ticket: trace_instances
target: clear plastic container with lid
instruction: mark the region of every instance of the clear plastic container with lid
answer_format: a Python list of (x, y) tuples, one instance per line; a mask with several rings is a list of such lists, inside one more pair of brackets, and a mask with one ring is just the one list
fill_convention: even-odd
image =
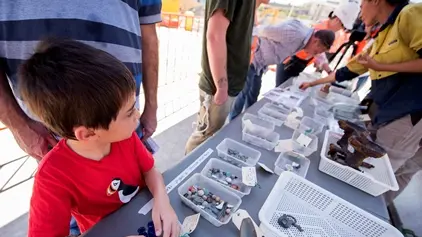
[[(231, 191), (235, 193), (240, 197), (250, 194), (252, 187), (243, 184), (242, 179), (242, 170), (238, 167), (230, 164), (221, 160), (215, 158), (211, 158), (201, 172), (201, 174), (207, 177), (216, 181), (221, 185)], [(231, 176), (237, 177), (235, 178), (229, 176), (230, 180), (221, 180), (215, 176), (209, 171), (213, 169), (217, 169), (221, 172), (229, 172)], [(233, 189), (233, 184), (236, 185)]]
[(278, 133), (274, 132), (263, 133), (258, 131), (254, 131), (250, 129), (246, 128), (242, 130), (242, 140), (248, 143), (265, 149), (270, 150), (274, 149), (277, 144), (279, 140), (280, 136)]
[(225, 138), (216, 148), (218, 153), (218, 156), (229, 163), (239, 167), (248, 166), (255, 166), (259, 159), (260, 159), (261, 153), (258, 151), (234, 140), (229, 138)]
[(258, 116), (263, 119), (273, 122), (276, 126), (282, 126), (285, 121), (287, 118), (288, 112), (287, 114), (279, 113), (280, 107), (279, 110), (272, 109), (267, 106), (263, 106), (258, 112)]
[(288, 151), (289, 152), (284, 152), (280, 153), (275, 163), (275, 170), (274, 170), (277, 175), (280, 175), (282, 172), (287, 171), (293, 172), (302, 177), (306, 177), (306, 175), (308, 171), (310, 163), (310, 160), (302, 155), (294, 152)]
[(323, 129), (325, 125), (320, 122), (309, 117), (305, 116), (306, 117), (303, 117), (299, 126), (299, 130), (302, 130), (307, 132), (308, 133), (312, 134), (317, 135), (322, 132)]
[(321, 123), (325, 125), (328, 125), (328, 123), (332, 118), (333, 120), (333, 113), (328, 110), (326, 109), (328, 108), (320, 107), (315, 107), (314, 111), (314, 115), (313, 118)]
[[(292, 137), (292, 143), (293, 151), (303, 155), (307, 157), (316, 151), (318, 146), (318, 137), (312, 134), (309, 134), (302, 130), (296, 129), (293, 134)], [(304, 139), (301, 138), (309, 139), (310, 139), (310, 143), (305, 145)]]
[[(229, 223), (232, 217), (232, 216), (239, 207), (242, 201), (240, 197), (220, 185), (215, 181), (208, 178), (200, 174), (195, 174), (191, 177), (178, 188), (178, 193), (183, 203), (185, 204), (193, 210), (198, 213), (205, 219), (215, 226), (218, 227)], [(228, 204), (232, 206), (231, 211), (228, 217), (224, 218), (224, 220), (219, 220), (209, 213), (203, 208), (193, 203), (193, 201), (184, 196), (188, 191), (190, 187), (200, 187), (217, 196), (222, 200)]]
[(245, 113), (242, 118), (242, 129), (244, 129), (246, 127), (250, 127), (250, 129), (255, 130), (262, 130), (262, 132), (269, 132), (274, 131), (275, 127), (275, 125), (273, 122), (259, 118), (259, 117), (253, 114), (247, 113)]

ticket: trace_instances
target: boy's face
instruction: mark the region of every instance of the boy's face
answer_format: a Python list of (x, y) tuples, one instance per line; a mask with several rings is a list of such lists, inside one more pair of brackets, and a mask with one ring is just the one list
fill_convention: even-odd
[(136, 97), (134, 94), (123, 106), (120, 110), (115, 120), (110, 123), (108, 130), (102, 129), (97, 129), (95, 132), (97, 138), (99, 142), (109, 143), (116, 142), (127, 139), (131, 136), (138, 126), (139, 125), (140, 113), (135, 107)]

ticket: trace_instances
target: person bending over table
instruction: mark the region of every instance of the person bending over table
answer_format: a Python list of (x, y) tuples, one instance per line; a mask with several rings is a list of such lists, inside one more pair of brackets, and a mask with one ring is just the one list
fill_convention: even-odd
[(328, 18), (319, 23), (314, 25), (313, 27), (319, 30), (323, 29), (335, 31), (336, 38), (331, 48), (326, 52), (327, 56), (323, 54), (316, 58), (303, 51), (299, 51), (294, 55), (285, 59), (283, 62), (277, 65), (276, 74), (276, 87), (279, 86), (290, 78), (297, 76), (309, 65), (314, 61), (316, 66), (329, 74), (332, 71), (329, 66), (327, 57), (332, 56), (339, 49), (342, 44), (347, 42), (350, 34), (346, 33), (345, 30), (352, 30), (355, 21), (359, 14), (359, 2), (354, 0), (349, 1), (344, 1), (329, 14)]
[(388, 205), (392, 202), (408, 184), (414, 174), (421, 170), (422, 164), (422, 152), (421, 148), (422, 130), (422, 95), (421, 91), (422, 81), (422, 3), (410, 4), (405, 0), (362, 0), (361, 7), (361, 17), (366, 25), (372, 25), (377, 22), (382, 24), (373, 44), (365, 51), (358, 55), (344, 67), (324, 78), (308, 83), (303, 83), (300, 88), (305, 89), (312, 86), (337, 81), (350, 80), (368, 71), (372, 80), (372, 87), (367, 99), (373, 102), (372, 107), (376, 109), (375, 115), (371, 118), (371, 128), (376, 136), (376, 142), (386, 149), (400, 188), (397, 192), (390, 191), (385, 195)]
[(286, 58), (299, 50), (303, 49), (310, 54), (315, 55), (325, 52), (330, 48), (334, 40), (335, 36), (333, 32), (329, 30), (322, 30), (316, 31), (312, 28), (306, 26), (298, 20), (289, 20), (273, 26), (266, 26), (258, 31), (259, 42), (252, 61), (250, 65), (246, 80), (246, 84), (235, 100), (234, 105), (229, 115), (229, 119), (232, 120), (241, 113), (243, 109), (249, 107), (256, 102), (261, 88), (262, 80), (262, 75), (269, 65), (281, 63)]
[[(30, 205), (28, 237), (61, 237), (69, 235), (69, 220), (72, 214), (83, 233), (106, 216), (120, 208), (123, 204), (128, 203), (145, 185), (150, 190), (154, 198), (152, 217), (156, 230), (157, 236), (172, 237), (179, 237), (179, 221), (170, 203), (162, 176), (154, 167), (154, 160), (137, 135), (135, 131), (139, 124), (140, 113), (136, 106), (136, 83), (129, 69), (115, 57), (103, 51), (73, 40), (50, 39), (40, 43), (32, 56), (21, 65), (18, 73), (20, 94), (27, 103), (29, 110), (51, 131), (63, 138), (41, 161), (35, 177)], [(136, 233), (136, 229), (129, 233)]]

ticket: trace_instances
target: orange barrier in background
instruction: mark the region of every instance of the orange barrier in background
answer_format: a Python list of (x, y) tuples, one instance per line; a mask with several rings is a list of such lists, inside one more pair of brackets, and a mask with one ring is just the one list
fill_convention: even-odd
[(193, 12), (187, 12), (184, 14), (163, 12), (162, 15), (162, 21), (159, 26), (170, 28), (179, 28), (183, 27), (186, 31), (192, 31), (193, 29), (193, 25), (195, 24), (195, 20), (197, 20), (201, 18), (199, 16), (195, 16)]

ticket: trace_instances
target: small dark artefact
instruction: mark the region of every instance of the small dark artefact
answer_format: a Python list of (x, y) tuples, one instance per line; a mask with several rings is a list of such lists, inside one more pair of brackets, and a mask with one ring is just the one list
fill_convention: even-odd
[(344, 135), (342, 137), (337, 143), (342, 149), (346, 149), (348, 145), (349, 138), (354, 134), (358, 134), (358, 135), (363, 133), (365, 136), (369, 135), (369, 132), (364, 128), (354, 123), (347, 121), (343, 120), (339, 120), (338, 123), (340, 128), (344, 131)]
[(147, 237), (156, 237), (154, 224), (153, 223), (151, 220), (149, 223), (148, 221), (147, 228), (143, 227), (140, 227), (137, 231), (139, 235)]
[(278, 224), (282, 227), (286, 229), (290, 228), (292, 226), (298, 229), (298, 231), (303, 232), (304, 230), (302, 228), (297, 222), (296, 218), (290, 215), (283, 214), (278, 220)]
[(380, 146), (368, 138), (369, 132), (365, 129), (357, 125), (350, 122), (344, 121), (339, 121), (339, 125), (345, 132), (341, 139), (335, 144), (330, 144), (328, 154), (329, 157), (338, 162), (344, 165), (346, 165), (360, 171), (359, 167), (363, 166), (362, 167), (370, 169), (375, 167), (373, 165), (363, 161), (368, 157), (379, 158), (385, 155), (386, 151)]

